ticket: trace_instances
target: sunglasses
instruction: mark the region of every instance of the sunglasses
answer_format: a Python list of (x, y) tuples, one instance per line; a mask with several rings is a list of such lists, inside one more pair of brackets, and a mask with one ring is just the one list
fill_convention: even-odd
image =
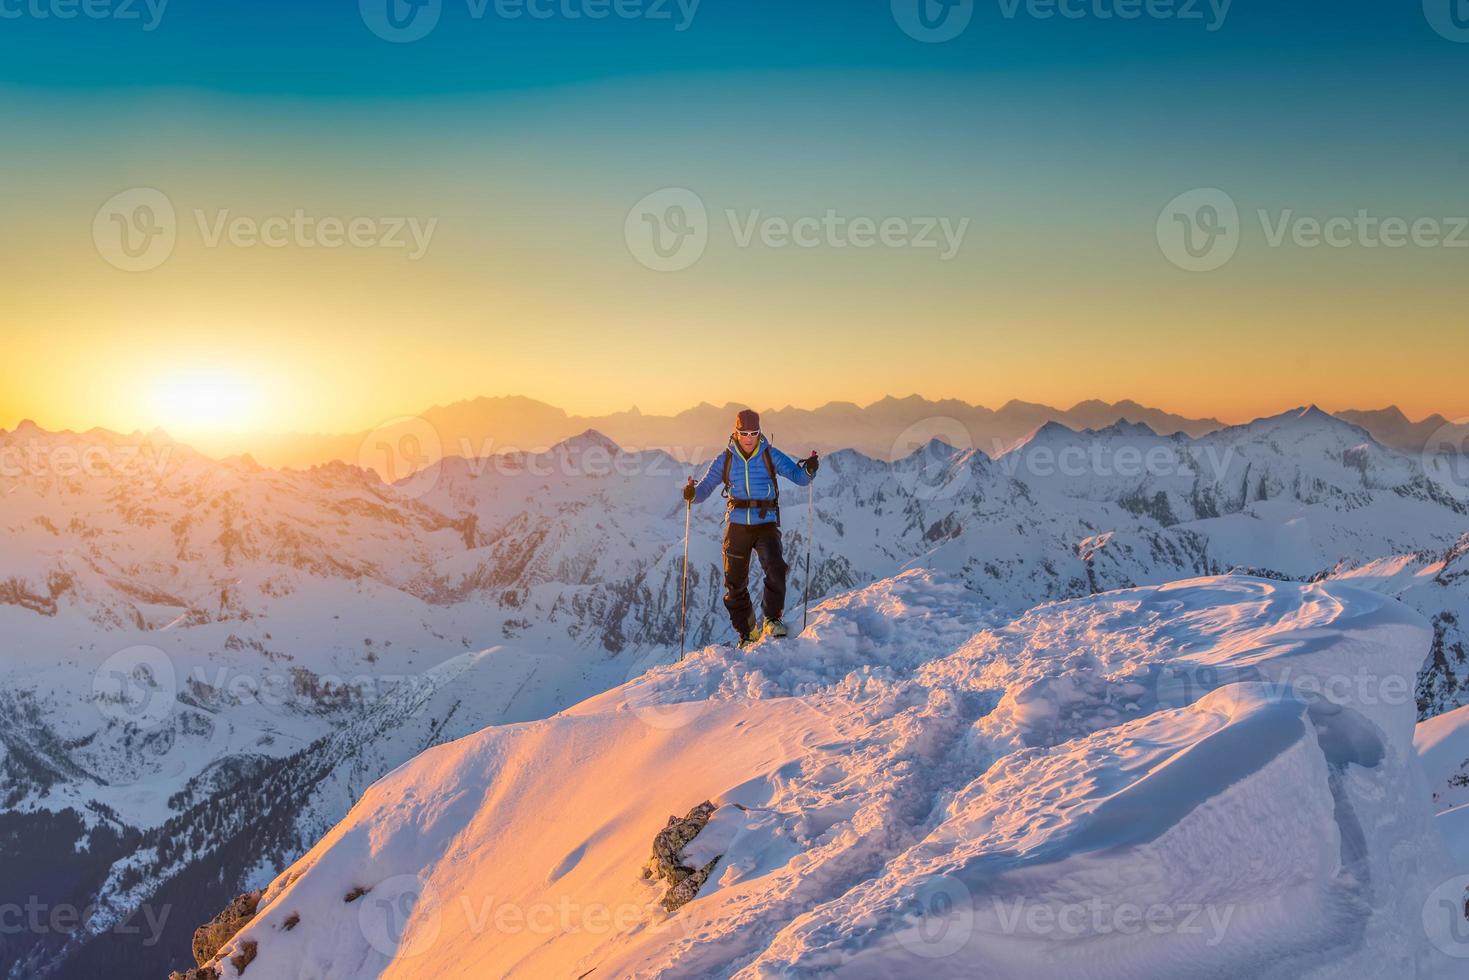
[(760, 430), (740, 430), (736, 429), (736, 435), (743, 437), (752, 437), (760, 435)]

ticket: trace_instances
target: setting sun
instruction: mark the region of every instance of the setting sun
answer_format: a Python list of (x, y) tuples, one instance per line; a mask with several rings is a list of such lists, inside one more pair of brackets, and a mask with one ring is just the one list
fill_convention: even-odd
[(258, 386), (244, 378), (222, 372), (199, 372), (176, 375), (159, 381), (152, 390), (153, 415), (166, 430), (177, 433), (248, 429), (260, 422), (261, 401)]

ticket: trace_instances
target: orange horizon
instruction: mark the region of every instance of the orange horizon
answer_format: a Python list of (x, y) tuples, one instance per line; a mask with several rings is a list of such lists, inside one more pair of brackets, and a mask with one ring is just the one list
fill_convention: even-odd
[(234, 445), (254, 439), (275, 440), (344, 437), (358, 435), (392, 419), (419, 417), (480, 401), (521, 401), (563, 412), (567, 418), (593, 422), (637, 410), (642, 417), (670, 419), (701, 407), (751, 407), (764, 414), (790, 410), (816, 412), (837, 405), (854, 405), (865, 411), (887, 400), (904, 401), (916, 398), (931, 403), (958, 401), (970, 408), (998, 412), (1015, 403), (1066, 413), (1093, 402), (1114, 406), (1129, 402), (1143, 409), (1164, 413), (1187, 421), (1234, 426), (1313, 405), (1333, 415), (1345, 412), (1375, 412), (1396, 409), (1412, 424), (1421, 424), (1437, 415), (1451, 422), (1464, 422), (1469, 414), (1430, 410), (1409, 411), (1396, 401), (1366, 409), (1358, 402), (1341, 405), (1309, 400), (1291, 400), (1273, 407), (1235, 413), (1195, 413), (1154, 404), (1135, 398), (1086, 397), (1061, 403), (1017, 396), (989, 404), (956, 396), (930, 396), (915, 392), (905, 395), (886, 395), (871, 399), (829, 399), (815, 404), (784, 403), (778, 406), (730, 400), (718, 402), (708, 399), (674, 412), (644, 411), (636, 403), (600, 412), (571, 411), (550, 401), (525, 394), (478, 395), (438, 402), (416, 410), (389, 413), (359, 426), (331, 429), (217, 428), (171, 427), (161, 419), (153, 424), (116, 425), (99, 422), (89, 424), (47, 419), (37, 413), (9, 411), (0, 424), (0, 431), (13, 432), (27, 421), (50, 433), (83, 433), (96, 429), (123, 435), (160, 431), (179, 442), (203, 445), (218, 441)]

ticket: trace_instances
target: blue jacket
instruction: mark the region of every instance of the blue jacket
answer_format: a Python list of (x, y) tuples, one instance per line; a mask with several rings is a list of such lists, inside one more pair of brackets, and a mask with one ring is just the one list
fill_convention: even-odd
[[(746, 458), (739, 448), (733, 435), (727, 448), (714, 458), (696, 487), (695, 502), (702, 502), (721, 486), (724, 461), (727, 455), (730, 459), (730, 497), (744, 500), (766, 500), (776, 498), (777, 491), (762, 455), (768, 443), (762, 434), (751, 457)], [(809, 485), (813, 479), (798, 463), (776, 448), (769, 446), (776, 473), (799, 486)], [(778, 517), (773, 510), (765, 511), (763, 518), (759, 509), (730, 509), (727, 518), (732, 522), (742, 524), (774, 523)]]

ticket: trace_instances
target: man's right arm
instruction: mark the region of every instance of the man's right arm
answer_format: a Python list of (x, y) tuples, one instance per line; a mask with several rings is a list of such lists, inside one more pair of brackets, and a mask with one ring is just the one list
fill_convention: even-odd
[(708, 498), (722, 482), (723, 461), (727, 448), (712, 460), (696, 487), (694, 503), (698, 503)]

